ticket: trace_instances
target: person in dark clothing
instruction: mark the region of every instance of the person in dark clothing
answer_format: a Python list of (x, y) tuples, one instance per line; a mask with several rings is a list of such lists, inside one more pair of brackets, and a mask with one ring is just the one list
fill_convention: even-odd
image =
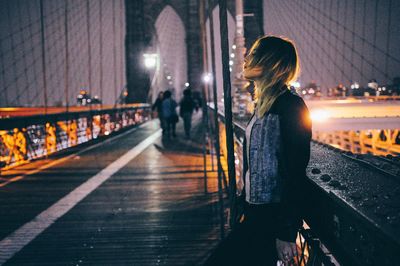
[(185, 135), (187, 139), (190, 139), (190, 134), (192, 118), (193, 111), (195, 107), (195, 103), (191, 95), (191, 90), (188, 88), (183, 91), (184, 96), (180, 103), (180, 116), (183, 118), (184, 124)]
[(299, 69), (297, 52), (293, 43), (287, 39), (271, 36), (265, 36), (258, 39), (253, 45), (245, 59), (243, 77), (254, 82), (255, 90), (255, 111), (247, 126), (243, 147), (243, 174), (242, 179), (239, 183), (241, 197), (244, 201), (244, 213), (240, 223), (218, 246), (208, 259), (204, 265), (276, 265), (278, 260), (282, 261), (284, 265), (292, 265), (296, 263), (297, 251), (295, 242), (298, 230), (302, 225), (302, 208), (305, 196), (302, 189), (306, 181), (306, 169), (310, 156), (311, 122), (308, 110), (302, 98), (287, 89), (290, 82), (296, 80)]
[(156, 100), (152, 106), (152, 111), (156, 110), (157, 112), (158, 117), (160, 122), (160, 126), (163, 131), (164, 134), (164, 131), (165, 125), (162, 113), (162, 107), (163, 95), (163, 91), (160, 91)]
[(164, 99), (162, 102), (162, 111), (163, 117), (165, 120), (166, 136), (169, 137), (171, 136), (171, 130), (172, 132), (172, 136), (176, 138), (176, 123), (177, 123), (179, 119), (176, 110), (177, 104), (175, 100), (173, 100), (171, 96), (173, 95), (171, 93), (168, 89), (164, 94)]

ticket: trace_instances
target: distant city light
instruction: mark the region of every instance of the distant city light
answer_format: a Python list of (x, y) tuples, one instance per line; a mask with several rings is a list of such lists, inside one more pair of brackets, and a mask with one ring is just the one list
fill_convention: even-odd
[(234, 58), (236, 56), (234, 55), (236, 54), (232, 53), (230, 54), (231, 58)]
[(368, 84), (368, 87), (376, 90), (378, 89), (378, 84), (375, 80), (371, 80)]
[(190, 84), (187, 82), (185, 83), (185, 87), (189, 87)]
[(167, 80), (171, 80), (172, 77), (169, 75), (165, 78), (167, 78)]
[(289, 84), (289, 85), (294, 87), (295, 88), (300, 88), (300, 83), (296, 81), (294, 81)]
[(355, 82), (351, 85), (351, 89), (359, 89), (360, 85), (359, 87), (359, 83)]
[(325, 110), (319, 109), (315, 110), (312, 110), (310, 115), (312, 120), (313, 121), (322, 122), (326, 121), (329, 117), (329, 113)]
[(235, 44), (233, 46), (232, 44), (232, 49), (236, 49), (237, 48)]
[(235, 63), (231, 60), (229, 62), (230, 67), (231, 66)]
[(156, 54), (146, 54), (142, 55), (144, 56), (144, 63), (145, 67), (149, 69), (154, 68), (156, 67), (157, 63), (158, 55)]

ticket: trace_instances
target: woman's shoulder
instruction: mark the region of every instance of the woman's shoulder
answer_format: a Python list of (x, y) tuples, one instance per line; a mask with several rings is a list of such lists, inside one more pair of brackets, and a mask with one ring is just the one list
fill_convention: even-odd
[(303, 99), (300, 95), (293, 91), (289, 90), (288, 90), (279, 97), (278, 98), (274, 104), (274, 111), (279, 114), (284, 114), (289, 112), (290, 113), (294, 111), (304, 110), (308, 109)]

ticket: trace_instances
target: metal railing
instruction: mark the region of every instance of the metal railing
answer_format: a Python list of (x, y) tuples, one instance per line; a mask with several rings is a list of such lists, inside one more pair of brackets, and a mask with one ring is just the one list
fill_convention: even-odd
[(76, 107), (67, 112), (58, 112), (56, 107), (45, 115), (41, 113), (40, 108), (19, 108), (16, 110), (7, 110), (2, 112), (2, 118), (0, 118), (0, 168), (5, 169), (28, 162), (31, 160), (41, 158), (59, 151), (109, 135), (144, 122), (150, 119), (151, 112), (149, 104), (133, 104), (129, 105), (92, 108)]

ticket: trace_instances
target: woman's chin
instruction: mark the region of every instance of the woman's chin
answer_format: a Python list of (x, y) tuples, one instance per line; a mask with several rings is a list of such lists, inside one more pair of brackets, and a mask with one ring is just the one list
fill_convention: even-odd
[(244, 79), (251, 81), (253, 81), (254, 77), (250, 76), (252, 75), (247, 75), (245, 74), (243, 75)]

